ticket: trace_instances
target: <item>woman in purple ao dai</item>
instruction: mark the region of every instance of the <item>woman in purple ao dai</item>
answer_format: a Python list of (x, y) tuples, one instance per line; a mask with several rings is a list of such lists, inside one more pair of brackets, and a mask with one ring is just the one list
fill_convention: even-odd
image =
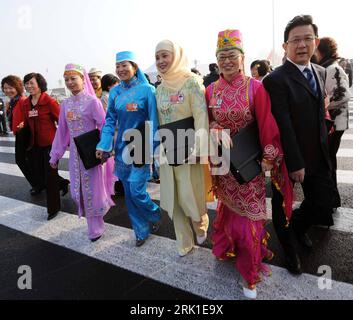
[(81, 66), (74, 64), (70, 64), (66, 66), (64, 75), (66, 87), (71, 91), (72, 96), (62, 102), (61, 106), (58, 127), (50, 155), (50, 164), (53, 168), (57, 167), (58, 160), (62, 158), (68, 146), (70, 147), (69, 167), (71, 186), (71, 195), (78, 207), (78, 213), (79, 217), (85, 216), (88, 224), (88, 237), (93, 242), (99, 239), (103, 234), (105, 229), (103, 217), (107, 213), (111, 206), (115, 205), (111, 197), (114, 193), (114, 185), (115, 179), (113, 173), (114, 161), (111, 157), (105, 164), (97, 166), (88, 170), (85, 169), (77, 151), (73, 138), (97, 128), (101, 130), (105, 122), (105, 113), (101, 102), (96, 97), (93, 89), (86, 72)]

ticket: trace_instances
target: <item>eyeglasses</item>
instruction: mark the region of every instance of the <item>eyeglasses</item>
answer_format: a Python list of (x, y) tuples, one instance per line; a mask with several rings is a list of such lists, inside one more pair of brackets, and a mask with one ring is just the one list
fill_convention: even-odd
[(237, 55), (233, 54), (229, 56), (221, 56), (217, 57), (217, 60), (220, 62), (225, 62), (227, 58), (228, 59), (230, 60), (228, 61), (236, 61), (236, 59), (240, 56), (239, 54)]
[(286, 42), (297, 46), (303, 41), (306, 44), (304, 45), (309, 45), (317, 38), (313, 37), (308, 37), (304, 38), (300, 38), (291, 40), (289, 40)]

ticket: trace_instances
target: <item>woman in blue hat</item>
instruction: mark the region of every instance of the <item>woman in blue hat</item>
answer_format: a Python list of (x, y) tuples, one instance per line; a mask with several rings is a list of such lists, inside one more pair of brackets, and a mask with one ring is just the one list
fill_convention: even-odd
[[(149, 84), (143, 73), (139, 68), (136, 62), (135, 53), (128, 51), (117, 53), (116, 60), (116, 72), (121, 82), (119, 85), (111, 89), (109, 96), (107, 113), (105, 125), (102, 130), (100, 143), (97, 146), (97, 158), (102, 158), (104, 152), (111, 152), (113, 148), (113, 139), (116, 127), (117, 125), (118, 133), (115, 148), (115, 175), (119, 177), (123, 184), (125, 193), (125, 198), (129, 216), (136, 236), (136, 246), (140, 246), (144, 244), (151, 232), (157, 230), (161, 216), (159, 207), (152, 201), (147, 191), (147, 183), (150, 177), (150, 161), (145, 161), (141, 158), (137, 159), (142, 153), (138, 145), (140, 143), (135, 143), (134, 158), (132, 158), (132, 148), (133, 143), (129, 143), (128, 136), (133, 136), (137, 133), (144, 131), (144, 125), (148, 120), (150, 131), (149, 130), (150, 143), (153, 138), (158, 128), (158, 120), (155, 93), (155, 88)], [(154, 141), (153, 149), (157, 146)]]

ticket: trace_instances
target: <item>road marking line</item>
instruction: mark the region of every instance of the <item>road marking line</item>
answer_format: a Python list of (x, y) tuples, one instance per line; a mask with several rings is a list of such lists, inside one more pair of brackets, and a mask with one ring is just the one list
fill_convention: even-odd
[[(96, 243), (91, 243), (87, 238), (87, 227), (84, 219), (79, 219), (74, 215), (63, 213), (53, 220), (48, 222), (46, 220), (47, 213), (45, 208), (0, 196), (0, 205), (2, 209), (0, 216), (0, 224), (13, 229), (105, 262), (163, 283), (200, 296), (208, 299), (221, 300), (233, 300), (244, 299), (239, 275), (235, 270), (232, 262), (219, 262), (214, 258), (210, 249), (196, 247), (192, 253), (182, 258), (177, 256), (174, 240), (158, 236), (152, 235), (142, 248), (135, 248), (135, 237), (132, 230), (114, 225), (106, 224), (106, 231), (103, 237)], [(301, 300), (353, 300), (353, 285), (332, 280), (332, 290), (320, 290), (318, 284), (320, 277), (308, 274), (304, 274), (299, 277), (291, 276), (286, 269), (275, 266), (270, 266), (273, 272), (272, 277), (266, 278), (258, 286), (258, 299), (282, 300), (286, 299)]]

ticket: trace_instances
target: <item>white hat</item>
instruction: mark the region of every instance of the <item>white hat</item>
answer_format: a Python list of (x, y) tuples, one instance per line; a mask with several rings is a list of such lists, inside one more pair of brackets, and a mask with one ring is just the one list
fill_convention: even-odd
[(102, 71), (97, 68), (91, 68), (88, 73), (90, 75), (95, 75), (101, 77), (102, 77), (103, 73)]

